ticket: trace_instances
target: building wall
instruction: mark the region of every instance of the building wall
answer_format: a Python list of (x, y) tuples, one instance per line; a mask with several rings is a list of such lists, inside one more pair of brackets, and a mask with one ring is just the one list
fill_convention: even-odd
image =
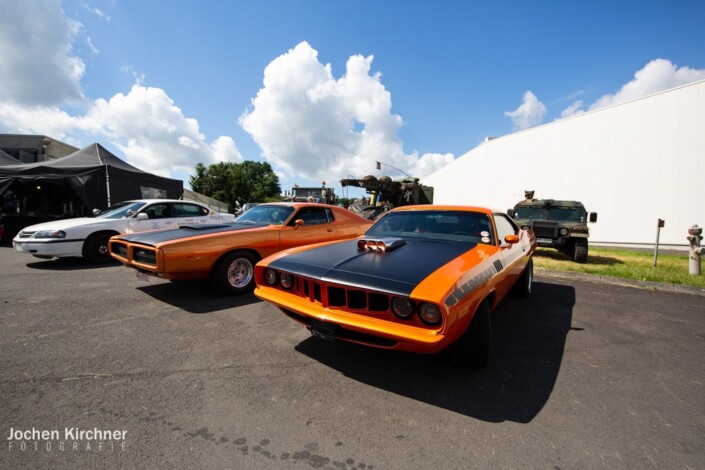
[(451, 164), (424, 179), (423, 183), (435, 187), (434, 203), (488, 205), (504, 211), (523, 198), (524, 190), (534, 190), (536, 198), (581, 200), (588, 210), (599, 214), (598, 222), (591, 225), (591, 243), (651, 245), (655, 242), (657, 218), (665, 219), (665, 227), (661, 229), (660, 242), (667, 245), (687, 245), (687, 229), (694, 224), (705, 226), (705, 80), (628, 102), (601, 109), (487, 141), (458, 158)]
[(39, 135), (0, 134), (0, 149), (17, 159), (19, 163), (32, 163), (50, 160), (63, 157), (75, 152), (80, 149), (47, 136)]

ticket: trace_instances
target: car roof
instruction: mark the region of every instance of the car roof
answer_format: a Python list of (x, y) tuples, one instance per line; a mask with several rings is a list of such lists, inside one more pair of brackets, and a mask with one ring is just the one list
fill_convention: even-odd
[(201, 203), (194, 201), (185, 200), (171, 199), (135, 199), (131, 200), (121, 201), (114, 204), (129, 203), (141, 202), (146, 203), (173, 203), (178, 202), (193, 203), (197, 204), (202, 205)]
[(457, 211), (480, 212), (490, 215), (501, 211), (495, 210), (491, 208), (479, 206), (448, 205), (447, 205), (412, 205), (408, 206), (404, 206), (395, 208), (390, 212), (417, 211), (435, 211), (439, 212), (444, 211)]
[(300, 208), (301, 207), (321, 207), (328, 208), (339, 207), (331, 205), (319, 203), (297, 202), (270, 202), (266, 203), (258, 203), (258, 205), (271, 205)]

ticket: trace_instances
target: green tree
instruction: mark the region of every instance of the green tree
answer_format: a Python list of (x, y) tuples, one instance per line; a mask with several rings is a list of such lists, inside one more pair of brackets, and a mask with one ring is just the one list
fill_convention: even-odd
[(189, 178), (189, 183), (194, 191), (227, 203), (232, 212), (236, 206), (236, 201), (245, 202), (268, 202), (280, 199), (281, 190), (278, 177), (268, 162), (261, 162), (245, 161), (241, 163), (224, 162), (213, 164), (207, 167), (200, 163), (195, 166), (195, 174)]

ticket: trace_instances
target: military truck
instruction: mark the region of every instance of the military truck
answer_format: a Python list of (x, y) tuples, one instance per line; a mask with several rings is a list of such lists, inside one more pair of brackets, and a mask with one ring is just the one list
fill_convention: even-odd
[(325, 183), (319, 187), (301, 187), (295, 184), (289, 196), (288, 193), (286, 200), (294, 202), (307, 202), (311, 196), (314, 202), (325, 204), (335, 204), (336, 198), (333, 188), (326, 188)]
[(589, 229), (587, 223), (593, 223), (597, 221), (597, 213), (592, 212), (588, 213), (581, 202), (576, 201), (545, 199), (533, 199), (534, 191), (528, 191), (524, 193), (526, 199), (517, 203), (513, 209), (509, 209), (508, 213), (520, 227), (533, 229), (539, 246), (555, 248), (572, 258), (575, 262), (582, 263), (587, 262)]
[(418, 178), (406, 178), (398, 180), (393, 180), (388, 175), (378, 178), (373, 175), (368, 175), (361, 179), (344, 179), (340, 181), (342, 188), (346, 186), (364, 188), (369, 195), (370, 193), (369, 204), (353, 204), (349, 209), (373, 221), (387, 211), (395, 207), (418, 204), (433, 204), (433, 187), (420, 184)]

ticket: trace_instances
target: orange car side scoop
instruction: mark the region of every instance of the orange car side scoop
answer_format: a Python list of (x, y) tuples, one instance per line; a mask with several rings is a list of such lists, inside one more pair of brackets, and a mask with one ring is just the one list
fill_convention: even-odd
[(404, 239), (398, 238), (381, 238), (379, 239), (360, 239), (357, 243), (358, 250), (363, 251), (375, 251), (383, 253), (392, 251), (407, 243)]

